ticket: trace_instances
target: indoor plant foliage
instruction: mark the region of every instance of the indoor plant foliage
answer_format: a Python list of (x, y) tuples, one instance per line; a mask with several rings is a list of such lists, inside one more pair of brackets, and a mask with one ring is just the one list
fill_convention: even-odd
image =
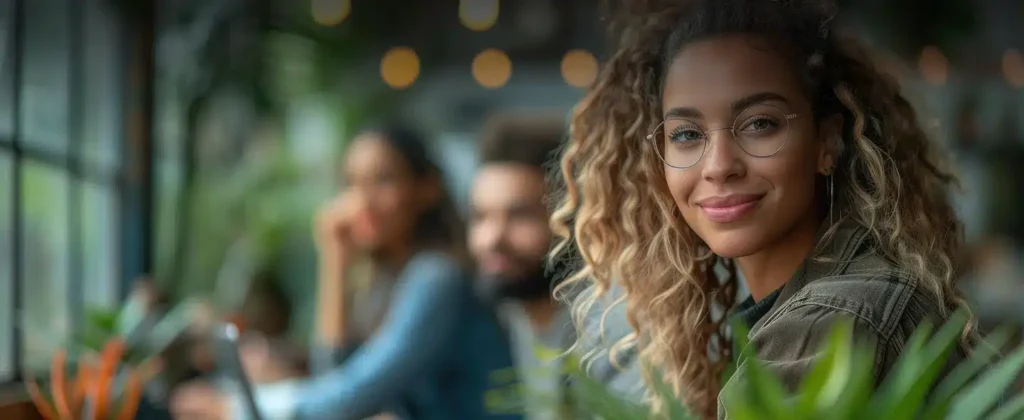
[(153, 361), (188, 330), (195, 322), (195, 318), (202, 304), (198, 299), (190, 299), (162, 309), (157, 302), (156, 292), (148, 281), (139, 281), (122, 308), (91, 308), (87, 311), (84, 325), (76, 335), (71, 350), (86, 356), (100, 354), (113, 342), (120, 342), (122, 348), (118, 353), (118, 361), (131, 366), (137, 366)]
[[(853, 344), (852, 323), (838, 323), (823, 347), (821, 356), (794, 393), (786, 390), (781, 380), (755, 358), (745, 340), (739, 340), (740, 355), (738, 368), (747, 380), (730, 388), (721, 398), (731, 420), (871, 419), (876, 420), (931, 419), (990, 419), (999, 420), (1024, 418), (1024, 394), (1011, 395), (1010, 391), (1024, 364), (1024, 345), (1004, 354), (996, 350), (1009, 342), (1010, 329), (997, 330), (976, 347), (969, 358), (954, 368), (941, 382), (938, 377), (950, 352), (959, 340), (966, 318), (959, 313), (937, 331), (923, 323), (908, 341), (907, 346), (881, 386), (873, 391), (873, 351)], [(601, 385), (575, 370), (572, 375), (576, 384), (577, 401), (588, 417), (615, 420), (656, 418), (643, 406), (622, 400)], [(666, 386), (658, 386), (657, 391), (667, 403), (662, 419), (694, 419)], [(736, 337), (745, 338), (747, 329), (735, 325)]]
[(143, 392), (146, 382), (158, 371), (156, 365), (151, 363), (142, 364), (136, 367), (122, 366), (122, 359), (126, 351), (125, 341), (115, 337), (105, 344), (98, 358), (84, 357), (77, 360), (77, 373), (69, 379), (65, 351), (59, 350), (54, 356), (50, 373), (49, 393), (45, 393), (33, 378), (28, 380), (27, 386), (39, 414), (47, 420), (104, 420), (108, 419), (127, 420), (134, 419), (143, 396)]
[(125, 304), (119, 308), (92, 308), (88, 310), (81, 329), (67, 348), (58, 350), (53, 356), (47, 384), (41, 386), (26, 372), (28, 389), (39, 413), (46, 419), (72, 420), (134, 419), (148, 384), (162, 371), (161, 354), (193, 324), (195, 301), (184, 302), (164, 311), (156, 307), (156, 297), (144, 281), (139, 283)]

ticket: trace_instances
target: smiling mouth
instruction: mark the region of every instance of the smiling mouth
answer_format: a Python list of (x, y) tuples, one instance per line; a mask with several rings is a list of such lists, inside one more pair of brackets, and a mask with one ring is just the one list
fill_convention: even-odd
[(737, 221), (743, 218), (752, 212), (762, 200), (765, 195), (735, 195), (719, 198), (714, 198), (701, 201), (698, 205), (707, 218), (713, 222), (720, 223), (729, 223)]

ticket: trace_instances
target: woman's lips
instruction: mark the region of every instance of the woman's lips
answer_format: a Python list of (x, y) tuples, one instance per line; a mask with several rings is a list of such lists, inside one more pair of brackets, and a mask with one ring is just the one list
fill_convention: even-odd
[(730, 195), (732, 196), (717, 197), (701, 200), (698, 205), (709, 220), (718, 223), (729, 223), (734, 222), (742, 218), (754, 210), (764, 195)]

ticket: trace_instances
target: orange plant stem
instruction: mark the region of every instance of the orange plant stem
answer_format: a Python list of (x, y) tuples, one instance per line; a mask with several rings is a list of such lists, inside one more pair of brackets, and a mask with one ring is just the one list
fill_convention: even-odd
[(57, 420), (59, 419), (55, 412), (54, 408), (49, 403), (43, 395), (38, 385), (35, 380), (30, 378), (27, 382), (27, 389), (41, 416), (47, 420)]
[(74, 412), (79, 413), (83, 408), (84, 401), (90, 387), (94, 379), (96, 368), (91, 365), (90, 361), (83, 359), (79, 359), (78, 371), (75, 380), (75, 386), (73, 396), (73, 408)]
[(50, 374), (51, 376), (51, 389), (56, 410), (60, 417), (70, 419), (74, 418), (68, 403), (68, 391), (66, 379), (66, 354), (62, 349), (55, 352), (52, 362)]
[(95, 382), (95, 387), (93, 390), (94, 399), (93, 403), (95, 408), (94, 414), (94, 418), (99, 419), (106, 419), (110, 410), (110, 394), (116, 372), (125, 349), (125, 344), (123, 340), (116, 338), (108, 342), (102, 352), (98, 375)]
[(137, 371), (131, 371), (129, 375), (120, 411), (117, 417), (118, 420), (131, 420), (134, 418), (139, 406), (142, 397), (143, 385), (142, 379)]

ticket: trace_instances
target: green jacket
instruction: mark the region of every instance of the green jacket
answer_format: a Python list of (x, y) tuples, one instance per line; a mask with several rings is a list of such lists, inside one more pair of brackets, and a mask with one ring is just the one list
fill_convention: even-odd
[[(757, 357), (779, 376), (792, 392), (815, 362), (823, 340), (830, 333), (833, 323), (842, 317), (851, 318), (854, 324), (854, 340), (876, 347), (874, 370), (875, 382), (879, 384), (894, 364), (910, 335), (921, 322), (928, 320), (937, 325), (944, 321), (939, 311), (940, 305), (918, 280), (900, 268), (900, 262), (888, 261), (874, 251), (874, 244), (866, 228), (854, 223), (845, 223), (830, 242), (823, 245), (817, 258), (808, 259), (780, 291), (767, 313), (751, 326), (748, 337)], [(722, 403), (722, 396), (738, 388), (738, 384), (745, 379), (738, 368), (735, 374), (724, 384), (719, 399), (718, 419), (727, 419), (728, 415)], [(945, 372), (965, 357), (963, 349), (958, 347), (951, 357)], [(737, 360), (739, 368), (747, 361)]]

